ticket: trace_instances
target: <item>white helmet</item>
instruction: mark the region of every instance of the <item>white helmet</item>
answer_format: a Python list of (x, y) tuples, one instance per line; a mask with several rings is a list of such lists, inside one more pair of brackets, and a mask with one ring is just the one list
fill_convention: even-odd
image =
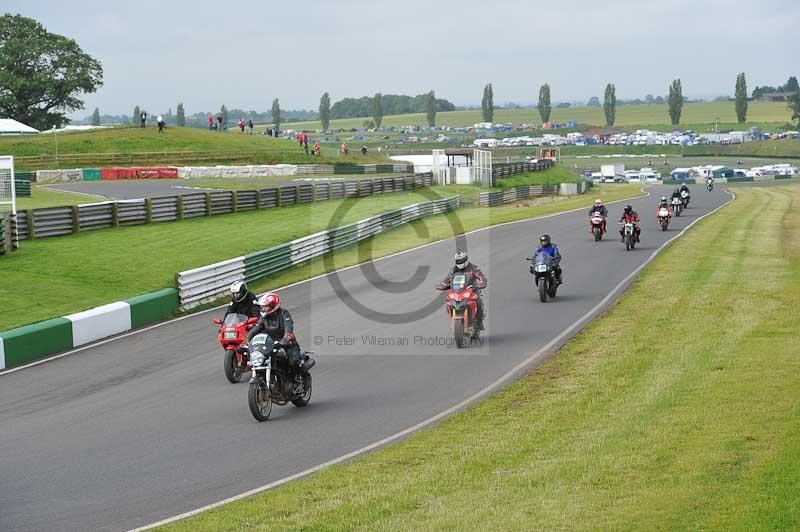
[(662, 202), (667, 201), (667, 200), (666, 196), (662, 196), (661, 199)]
[(463, 269), (469, 264), (469, 260), (466, 251), (460, 250), (455, 253), (454, 259), (457, 269)]
[(246, 283), (243, 281), (237, 281), (232, 284), (230, 288), (231, 296), (233, 302), (238, 302), (242, 300), (246, 295), (248, 291)]

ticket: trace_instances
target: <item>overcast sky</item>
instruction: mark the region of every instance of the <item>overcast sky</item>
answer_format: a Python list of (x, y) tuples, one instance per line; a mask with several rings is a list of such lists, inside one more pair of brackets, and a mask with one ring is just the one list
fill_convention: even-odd
[(104, 64), (104, 86), (95, 94), (86, 96), (86, 110), (73, 115), (83, 117), (96, 106), (106, 114), (130, 114), (137, 103), (152, 112), (164, 112), (183, 100), (188, 113), (218, 109), (223, 102), (230, 108), (267, 110), (276, 96), (284, 109), (317, 109), (320, 95), (329, 90), (333, 102), (343, 97), (381, 93), (418, 94), (431, 89), (458, 105), (479, 104), (484, 83), (493, 83), (495, 104), (536, 102), (539, 84), (550, 82), (553, 101), (583, 101), (594, 95), (601, 97), (606, 82), (615, 82), (618, 99), (666, 94), (669, 80), (681, 77), (686, 97), (707, 97), (732, 93), (737, 72), (745, 71), (750, 91), (757, 84), (783, 84), (789, 75), (800, 75), (800, 0), (731, 1), (727, 0), (577, 0), (548, 3), (533, 1), (341, 0), (296, 2), (193, 0), (138, 0), (134, 2), (99, 0), (3, 0), (1, 10), (33, 17), (50, 31), (74, 38), (84, 50)]

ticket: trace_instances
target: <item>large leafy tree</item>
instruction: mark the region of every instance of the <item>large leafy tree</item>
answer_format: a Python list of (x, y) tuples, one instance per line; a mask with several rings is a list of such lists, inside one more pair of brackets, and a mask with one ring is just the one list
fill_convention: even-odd
[(95, 108), (94, 112), (92, 113), (91, 120), (91, 125), (94, 126), (100, 126), (101, 124), (100, 117), (99, 108)]
[(380, 129), (382, 121), (383, 116), (383, 112), (382, 97), (381, 93), (376, 93), (373, 98), (372, 109), (372, 115), (375, 128)]
[(748, 107), (746, 78), (744, 73), (740, 73), (737, 77), (735, 87), (735, 107), (738, 123), (744, 123), (746, 119)]
[(177, 126), (181, 127), (185, 127), (186, 123), (184, 104), (181, 102), (177, 104), (176, 115), (176, 122)]
[(425, 108), (426, 116), (428, 124), (431, 128), (435, 126), (436, 118), (436, 100), (434, 91), (433, 90), (426, 94)]
[(680, 79), (676, 79), (669, 85), (669, 93), (667, 102), (668, 104), (668, 110), (672, 125), (676, 126), (680, 123), (680, 119), (682, 112), (683, 102), (682, 85)]
[(549, 84), (545, 83), (540, 88), (539, 92), (538, 109), (542, 122), (545, 123), (549, 122), (552, 108), (551, 103), (550, 87)]
[(616, 103), (615, 85), (610, 83), (606, 87), (604, 97), (604, 101), (603, 105), (606, 122), (606, 126), (610, 127), (615, 125), (616, 107)]
[(272, 103), (271, 113), (274, 126), (275, 135), (277, 136), (280, 132), (281, 116), (281, 111), (279, 102), (278, 98), (275, 98)]
[(219, 112), (222, 118), (222, 126), (223, 130), (227, 125), (229, 117), (229, 114), (226, 106), (222, 105)]
[(17, 15), (5, 14), (0, 19), (0, 115), (12, 118), (41, 130), (48, 129), (52, 126), (60, 126), (68, 122), (65, 113), (83, 108), (82, 95), (95, 92), (102, 84), (103, 71), (100, 62), (85, 53), (74, 40), (49, 32), (36, 20)]
[(320, 99), (319, 112), (320, 121), (322, 126), (323, 131), (328, 131), (330, 122), (331, 106), (329, 93), (325, 92)]

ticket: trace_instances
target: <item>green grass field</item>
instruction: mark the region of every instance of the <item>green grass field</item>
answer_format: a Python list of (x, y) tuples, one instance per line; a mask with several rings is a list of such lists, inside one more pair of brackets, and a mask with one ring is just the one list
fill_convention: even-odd
[(21, 210), (81, 204), (107, 201), (105, 197), (80, 194), (75, 194), (67, 192), (53, 190), (49, 190), (40, 186), (33, 185), (31, 189), (32, 197), (17, 197), (17, 209)]
[(698, 225), (651, 264), (622, 299), (549, 360), (501, 392), (400, 443), (269, 492), (211, 510), (161, 530), (399, 530), (797, 530), (800, 526), (800, 364), (796, 348), (800, 283), (800, 187), (737, 190), (738, 200)]
[[(684, 104), (681, 123), (709, 128), (719, 119), (721, 127), (739, 128), (733, 102), (705, 102)], [(661, 126), (671, 129), (667, 105), (623, 105), (617, 107), (615, 126), (620, 127), (639, 126), (653, 128)], [(791, 114), (783, 102), (750, 102), (748, 112), (748, 124), (784, 124), (789, 121)], [(573, 121), (586, 125), (605, 125), (605, 120), (602, 108), (577, 107), (565, 109), (552, 109), (551, 121), (558, 123)], [(542, 124), (537, 108), (529, 109), (496, 109), (493, 121), (497, 123), (528, 124)], [(480, 110), (437, 112), (436, 120), (437, 126), (470, 126), (483, 121)], [(428, 126), (425, 113), (384, 116), (382, 127), (399, 127), (415, 125)], [(348, 119), (331, 120), (330, 129), (361, 127), (366, 118), (352, 118)], [(322, 125), (317, 121), (284, 124), (286, 129), (320, 129)]]
[[(174, 273), (265, 248), (323, 230), (342, 201), (326, 201), (306, 205), (157, 224), (96, 231), (61, 237), (22, 242), (19, 251), (1, 257), (0, 298), (5, 304), (0, 309), (0, 330), (71, 313), (173, 285)], [(531, 200), (515, 206), (463, 209), (457, 212), (465, 230), (586, 205), (590, 198), (582, 197)], [(444, 197), (460, 192), (459, 187), (434, 187), (346, 201), (351, 207), (341, 225), (372, 215), (429, 199), (431, 193)], [(429, 229), (430, 239), (421, 239), (410, 224), (374, 240), (376, 256), (451, 236), (452, 230), (446, 216), (427, 217), (423, 222)], [(308, 265), (295, 268), (262, 281), (256, 287), (281, 286), (288, 279), (302, 279), (315, 274), (322, 261), (311, 261)], [(598, 187), (592, 192), (610, 200), (639, 195), (639, 187), (627, 186)], [(361, 247), (354, 246), (336, 253), (336, 261), (340, 266), (358, 258)], [(60, 297), (32, 301), (28, 295), (44, 286)], [(17, 312), (24, 306), (26, 313)]]
[[(365, 157), (354, 151), (347, 157), (339, 155), (336, 149), (325, 147), (321, 157), (306, 156), (295, 141), (261, 135), (248, 135), (231, 132), (219, 133), (202, 129), (173, 127), (160, 134), (153, 128), (120, 127), (84, 132), (59, 133), (57, 139), (60, 160), (57, 164), (53, 158), (56, 152), (56, 138), (52, 133), (26, 136), (0, 137), (0, 153), (18, 158), (44, 156), (49, 158), (43, 162), (20, 159), (15, 164), (20, 169), (52, 167), (56, 168), (129, 165), (127, 161), (118, 164), (109, 162), (109, 156), (83, 157), (77, 160), (69, 156), (77, 154), (116, 154), (147, 153), (164, 154), (154, 161), (150, 158), (138, 160), (134, 158), (132, 164), (183, 165), (189, 164), (182, 160), (176, 160), (176, 152), (239, 151), (253, 152), (244, 162), (265, 164), (270, 163), (308, 164), (313, 163), (339, 163), (360, 164), (386, 161), (385, 157), (372, 153)], [(216, 158), (193, 163), (200, 166), (229, 163), (235, 160), (221, 154)], [(235, 161), (242, 162), (239, 157)]]

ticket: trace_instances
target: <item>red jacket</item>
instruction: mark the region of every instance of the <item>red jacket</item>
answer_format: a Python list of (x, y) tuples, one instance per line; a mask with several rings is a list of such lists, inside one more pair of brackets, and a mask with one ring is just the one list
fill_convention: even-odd
[(622, 218), (619, 220), (622, 222), (632, 222), (637, 225), (640, 221), (639, 214), (634, 211), (630, 214), (623, 214)]

